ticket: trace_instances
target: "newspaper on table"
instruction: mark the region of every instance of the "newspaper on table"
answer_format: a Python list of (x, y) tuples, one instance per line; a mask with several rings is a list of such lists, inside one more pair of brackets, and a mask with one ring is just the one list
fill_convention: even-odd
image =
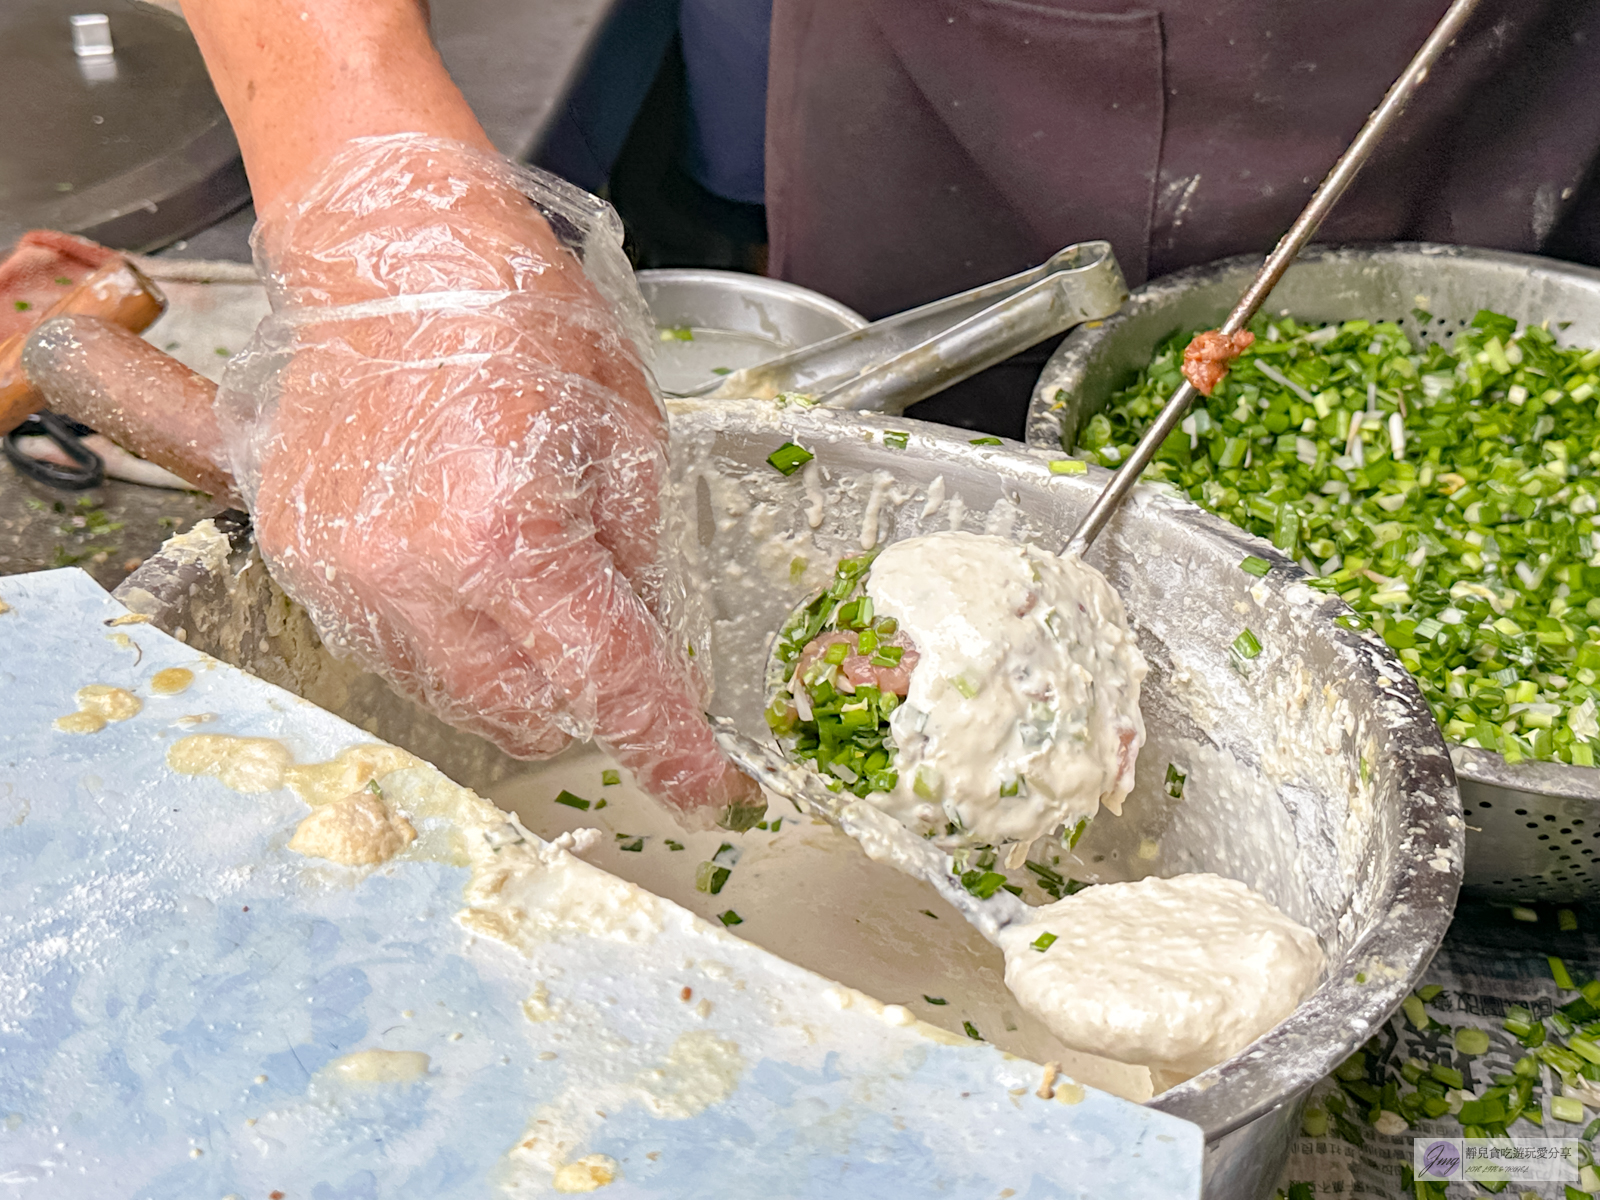
[(1283, 1200), (1352, 1196), (1394, 1200), (1440, 1200), (1496, 1194), (1521, 1200), (1600, 1200), (1600, 1170), (1594, 1163), (1600, 1131), (1600, 981), (1600, 914), (1580, 906), (1509, 906), (1466, 900), (1421, 984), (1398, 1013), (1355, 1055), (1312, 1091), (1278, 1191)]

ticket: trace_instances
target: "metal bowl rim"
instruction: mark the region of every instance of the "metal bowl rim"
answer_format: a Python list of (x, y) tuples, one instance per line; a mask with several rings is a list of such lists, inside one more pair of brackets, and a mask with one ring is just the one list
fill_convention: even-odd
[(652, 285), (703, 284), (748, 295), (757, 295), (797, 303), (814, 311), (837, 319), (844, 327), (842, 333), (866, 327), (868, 320), (856, 311), (824, 294), (794, 283), (743, 272), (709, 268), (651, 268), (635, 272), (641, 291), (647, 291)]

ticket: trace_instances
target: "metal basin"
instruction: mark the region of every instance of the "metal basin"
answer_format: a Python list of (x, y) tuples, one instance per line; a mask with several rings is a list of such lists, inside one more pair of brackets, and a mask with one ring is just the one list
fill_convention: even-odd
[[(1533, 324), (1548, 320), (1564, 345), (1600, 346), (1600, 271), (1531, 256), (1433, 244), (1311, 248), (1289, 271), (1262, 311), (1309, 321), (1394, 320), (1417, 342), (1447, 341), (1485, 307)], [(1510, 765), (1498, 754), (1456, 746), (1451, 751), (1469, 821), (1465, 887), (1510, 899), (1572, 900), (1600, 894), (1600, 769), (1531, 761)], [(1260, 266), (1258, 257), (1244, 256), (1173, 274), (1137, 290), (1117, 315), (1075, 329), (1045, 365), (1030, 406), (1026, 438), (1035, 447), (1071, 444), (1083, 422), (1104, 406), (1113, 392), (1131, 383), (1161, 340), (1180, 329), (1216, 326)], [(1252, 539), (1253, 553), (1270, 556), (1263, 543)]]
[[(1378, 1029), (1416, 982), (1448, 926), (1461, 873), (1462, 823), (1450, 762), (1420, 694), (1380, 640), (1333, 624), (1337, 603), (1278, 572), (1259, 582), (1236, 567), (1255, 544), (1242, 533), (1194, 508), (1140, 492), (1103, 534), (1092, 556), (1123, 596), (1151, 670), (1144, 695), (1150, 737), (1138, 765), (1139, 785), (1121, 817), (1097, 820), (1061, 867), (1078, 878), (1106, 880), (1207, 869), (1249, 882), (1324, 939), (1328, 975), (1295, 1014), (1246, 1051), (1151, 1102), (1200, 1125), (1208, 1138), (1207, 1195), (1217, 1200), (1267, 1196), (1276, 1182), (1307, 1090)], [(672, 405), (678, 520), (693, 555), (683, 599), (709, 634), (717, 710), (764, 737), (762, 681), (768, 641), (789, 606), (826, 576), (837, 558), (877, 543), (957, 524), (1058, 545), (1107, 477), (1097, 468), (1082, 478), (1051, 475), (1046, 454), (1015, 447), (974, 447), (965, 432), (907, 420), (738, 401), (700, 401)], [(131, 578), (118, 597), (190, 642), (314, 698), (377, 734), (410, 746), (465, 782), (480, 784), (510, 764), (476, 739), (423, 719), (369, 676), (330, 662), (299, 612), (250, 560), (189, 552), (162, 555)], [(804, 471), (785, 478), (764, 462), (777, 446), (792, 439), (817, 457)], [(1247, 625), (1265, 648), (1247, 664), (1229, 646)], [(1179, 799), (1164, 786), (1169, 763), (1188, 776)], [(904, 450), (884, 445), (891, 429), (910, 434)]]
[(818, 292), (786, 282), (738, 272), (697, 268), (669, 268), (639, 271), (636, 276), (641, 293), (662, 335), (653, 366), (661, 387), (671, 393), (685, 393), (716, 378), (718, 374), (758, 365), (787, 352), (858, 329), (868, 323), (858, 313)]

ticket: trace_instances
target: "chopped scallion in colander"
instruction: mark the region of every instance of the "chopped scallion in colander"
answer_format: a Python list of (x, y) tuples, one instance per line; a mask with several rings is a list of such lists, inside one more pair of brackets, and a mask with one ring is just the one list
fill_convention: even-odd
[[(1448, 739), (1502, 753), (1508, 761), (1543, 759), (1593, 766), (1600, 728), (1600, 350), (1562, 349), (1550, 331), (1483, 310), (1448, 349), (1434, 343), (1417, 350), (1396, 323), (1356, 320), (1316, 328), (1287, 319), (1253, 325), (1258, 337), (1208, 399), (1202, 398), (1145, 474), (1175, 484), (1197, 503), (1270, 541), (1316, 576), (1316, 585), (1340, 595), (1386, 640), (1417, 678)], [(1184, 330), (1163, 343), (1148, 369), (1081, 430), (1076, 453), (1106, 466), (1121, 462), (1181, 380), (1182, 352), (1194, 333)]]

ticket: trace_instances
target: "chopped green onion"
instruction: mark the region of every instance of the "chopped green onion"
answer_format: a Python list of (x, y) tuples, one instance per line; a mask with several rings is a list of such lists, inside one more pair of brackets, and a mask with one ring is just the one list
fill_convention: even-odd
[(669, 851), (681, 851), (686, 848), (683, 844), (674, 840), (669, 839), (664, 842)]
[[(1508, 761), (1553, 760), (1592, 767), (1600, 739), (1600, 564), (1600, 532), (1591, 519), (1600, 500), (1600, 351), (1561, 347), (1549, 330), (1486, 312), (1447, 343), (1413, 344), (1396, 322), (1356, 320), (1317, 328), (1285, 317), (1256, 319), (1257, 341), (1160, 449), (1146, 476), (1166, 481), (1199, 505), (1274, 543), (1316, 576), (1311, 583), (1355, 608), (1335, 619), (1339, 625), (1380, 635), (1415, 677), (1448, 739), (1499, 753)], [(1181, 378), (1182, 354), (1193, 334), (1182, 330), (1160, 344), (1144, 374), (1073, 434), (1080, 454), (1111, 465), (1124, 461)]]
[(22, 300), (15, 300), (14, 307), (17, 312), (24, 312), (29, 311), (32, 307), (30, 302)]
[(724, 367), (712, 367), (712, 373), (721, 376), (725, 376), (733, 373), (733, 369)]
[(1271, 571), (1271, 564), (1268, 560), (1252, 555), (1244, 558), (1239, 565), (1241, 570), (1248, 574), (1258, 577), (1265, 577)]
[(743, 919), (733, 910), (731, 909), (719, 914), (719, 919), (725, 927), (729, 927), (743, 923)]
[(556, 803), (587, 812), (591, 807), (591, 802), (566, 790), (561, 790), (555, 799)]
[(602, 771), (602, 786), (612, 786), (619, 785), (621, 781), (620, 771), (613, 769), (607, 769)]
[(977, 1029), (971, 1021), (963, 1021), (963, 1028), (967, 1036), (972, 1039), (981, 1041), (983, 1040)]
[(695, 881), (695, 890), (708, 894), (719, 894), (731, 874), (729, 869), (710, 862), (702, 862), (697, 866)]
[(1443, 989), (1441, 985), (1435, 984), (1430, 984), (1418, 989), (1416, 994), (1425, 1004), (1430, 1003), (1442, 993)]
[(1575, 990), (1575, 985), (1562, 959), (1554, 956), (1548, 956), (1547, 961), (1553, 980), (1559, 988), (1565, 990)]
[(1249, 660), (1256, 658), (1262, 651), (1261, 643), (1250, 629), (1246, 628), (1235, 639), (1232, 644), (1232, 651), (1242, 659)]
[(785, 476), (790, 476), (814, 458), (813, 454), (793, 442), (787, 442), (774, 451), (766, 460), (771, 466)]
[(1402, 1001), (1402, 1007), (1410, 1023), (1416, 1030), (1423, 1030), (1427, 1028), (1429, 1021), (1422, 1001), (1414, 995), (1409, 995)]
[(936, 1006), (944, 1006), (948, 1004), (947, 1000), (943, 998), (939, 998), (927, 995), (924, 995), (923, 998), (928, 1004)]
[(972, 869), (961, 873), (959, 879), (963, 887), (971, 894), (981, 899), (991, 898), (1007, 881), (1005, 875), (992, 871)]
[[(1563, 932), (1572, 932), (1578, 930), (1578, 924), (1575, 912), (1571, 909), (1563, 908), (1557, 911), (1558, 925), (1559, 930)], [(1585, 984), (1585, 990), (1590, 985)], [(1587, 989), (1584, 993), (1587, 997)]]
[(1165, 779), (1165, 789), (1168, 795), (1173, 798), (1182, 798), (1186, 781), (1186, 774), (1178, 771), (1175, 764), (1168, 763)]
[(685, 326), (676, 326), (669, 328), (665, 328), (660, 331), (660, 340), (664, 342), (676, 341), (694, 341), (692, 328)]
[(1570, 1097), (1563, 1096), (1550, 1098), (1550, 1112), (1555, 1119), (1568, 1123), (1581, 1123), (1584, 1119), (1584, 1109), (1581, 1101)]
[(1491, 1042), (1490, 1036), (1486, 1031), (1473, 1027), (1461, 1027), (1454, 1030), (1454, 1045), (1458, 1052), (1470, 1056), (1480, 1056), (1488, 1052)]
[(1043, 952), (1049, 949), (1058, 939), (1056, 935), (1048, 932), (1042, 933), (1033, 941), (1030, 944), (1035, 951)]
[(1084, 817), (1077, 822), (1066, 836), (1066, 848), (1069, 850), (1073, 849), (1088, 827), (1090, 818)]
[(1520, 906), (1513, 906), (1510, 911), (1512, 918), (1518, 922), (1533, 923), (1538, 922), (1538, 914), (1536, 910)]
[(618, 849), (625, 852), (642, 852), (644, 845), (644, 839), (641, 837), (619, 846)]
[(1003, 444), (1001, 438), (990, 436), (983, 436), (977, 438), (969, 439), (969, 443), (973, 445), (984, 446), (998, 446)]
[(886, 431), (883, 436), (883, 441), (886, 447), (901, 449), (907, 448), (909, 440), (909, 433), (902, 431)]
[(1081, 460), (1069, 458), (1051, 460), (1049, 464), (1050, 473), (1054, 475), (1069, 476), (1076, 476), (1086, 474), (1088, 469), (1088, 464)]

